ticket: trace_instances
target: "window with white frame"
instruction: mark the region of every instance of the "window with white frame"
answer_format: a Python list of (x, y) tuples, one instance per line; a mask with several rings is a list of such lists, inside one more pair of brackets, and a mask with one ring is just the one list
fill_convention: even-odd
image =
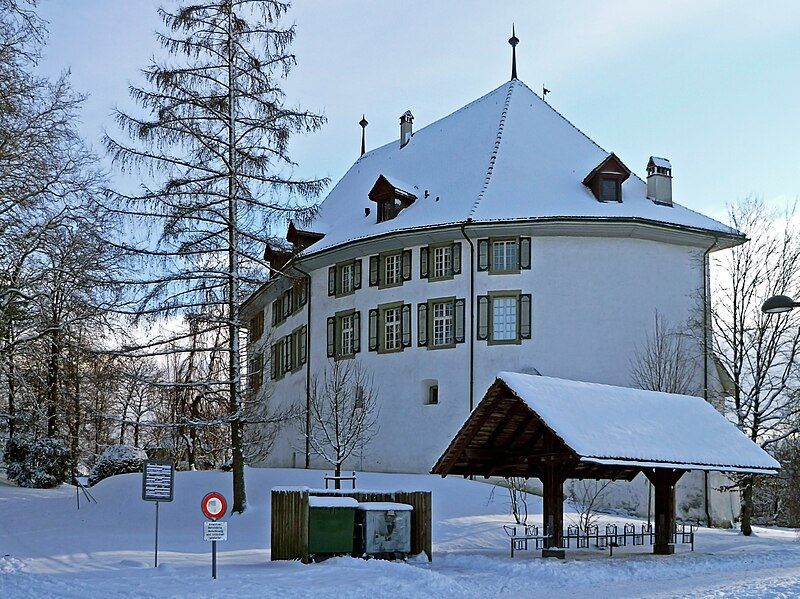
[(436, 278), (442, 278), (452, 275), (452, 246), (434, 247), (434, 261), (433, 276)]
[(437, 302), (433, 304), (433, 346), (445, 346), (453, 343), (453, 301), (445, 301), (443, 302)]
[(505, 341), (516, 340), (518, 332), (517, 321), (517, 297), (492, 297), (492, 339), (496, 341)]
[(402, 340), (402, 316), (400, 307), (386, 309), (384, 312), (384, 350), (395, 350), (401, 348)]
[(399, 283), (401, 280), (401, 254), (392, 254), (385, 257), (385, 284), (392, 285)]
[(340, 294), (346, 294), (351, 293), (354, 289), (354, 263), (351, 263), (340, 266)]
[(513, 271), (518, 269), (519, 265), (517, 257), (517, 240), (504, 240), (502, 241), (496, 241), (492, 242), (492, 271)]
[(354, 315), (352, 314), (341, 316), (340, 323), (340, 355), (347, 356), (354, 353)]

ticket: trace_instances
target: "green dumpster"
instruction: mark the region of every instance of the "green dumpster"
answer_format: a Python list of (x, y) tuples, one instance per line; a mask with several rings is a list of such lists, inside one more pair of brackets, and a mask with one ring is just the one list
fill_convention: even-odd
[(318, 556), (342, 554), (351, 554), (353, 549), (355, 512), (358, 502), (352, 497), (309, 496), (309, 505), (308, 550), (311, 556)]

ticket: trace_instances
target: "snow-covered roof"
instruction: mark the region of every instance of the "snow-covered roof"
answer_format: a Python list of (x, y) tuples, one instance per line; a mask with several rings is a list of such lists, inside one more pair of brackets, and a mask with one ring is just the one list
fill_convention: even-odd
[(308, 500), (309, 504), (309, 507), (322, 508), (355, 508), (359, 505), (357, 500), (351, 497), (312, 496), (309, 496)]
[[(485, 222), (563, 218), (631, 219), (734, 235), (736, 231), (710, 218), (679, 205), (660, 205), (647, 198), (646, 182), (636, 176), (629, 177), (622, 186), (622, 202), (601, 203), (582, 183), (583, 179), (610, 154), (586, 136), (519, 80), (512, 80), (452, 114), (418, 130), (403, 148), (397, 140), (364, 154), (334, 187), (321, 205), (317, 215), (306, 228), (326, 235), (308, 249), (311, 253), (351, 241), (397, 231), (444, 225), (466, 221)], [(419, 190), (417, 201), (390, 220), (378, 223), (374, 211), (366, 217), (364, 209), (373, 205), (367, 195), (381, 174), (407, 191)]]
[(572, 449), (585, 461), (608, 465), (619, 465), (634, 462), (644, 467), (656, 465), (691, 469), (735, 471), (777, 471), (780, 467), (779, 463), (746, 436), (702, 398), (510, 372), (502, 372), (497, 376)]
[(413, 511), (413, 505), (393, 502), (360, 502), (356, 508), (363, 511)]
[(671, 169), (671, 164), (669, 160), (661, 157), (651, 156), (650, 161), (654, 166), (664, 168)]

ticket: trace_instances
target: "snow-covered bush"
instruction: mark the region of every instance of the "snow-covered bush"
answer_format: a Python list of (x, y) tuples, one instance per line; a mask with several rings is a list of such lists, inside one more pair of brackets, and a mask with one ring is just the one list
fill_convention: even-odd
[(6, 444), (4, 454), (8, 478), (23, 487), (44, 488), (56, 487), (66, 481), (69, 476), (70, 458), (69, 451), (65, 444), (59, 439), (47, 437), (39, 439), (21, 435), (10, 438)]
[(137, 472), (141, 471), (143, 467), (143, 462), (148, 459), (146, 452), (142, 449), (126, 445), (114, 445), (106, 448), (92, 469), (89, 475), (88, 480), (89, 485), (91, 486), (108, 477), (116, 475)]

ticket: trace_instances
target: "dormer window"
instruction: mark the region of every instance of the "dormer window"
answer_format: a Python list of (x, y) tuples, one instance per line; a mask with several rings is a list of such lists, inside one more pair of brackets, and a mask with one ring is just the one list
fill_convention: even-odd
[(599, 202), (622, 202), (622, 184), (630, 175), (630, 170), (612, 153), (587, 175), (583, 182), (592, 192)]
[(414, 187), (409, 185), (387, 177), (381, 174), (369, 193), (369, 198), (377, 204), (377, 222), (382, 222), (393, 219), (404, 209), (411, 205), (418, 197), (410, 191)]
[(602, 177), (600, 181), (600, 201), (621, 201), (621, 186), (618, 179), (607, 177)]

